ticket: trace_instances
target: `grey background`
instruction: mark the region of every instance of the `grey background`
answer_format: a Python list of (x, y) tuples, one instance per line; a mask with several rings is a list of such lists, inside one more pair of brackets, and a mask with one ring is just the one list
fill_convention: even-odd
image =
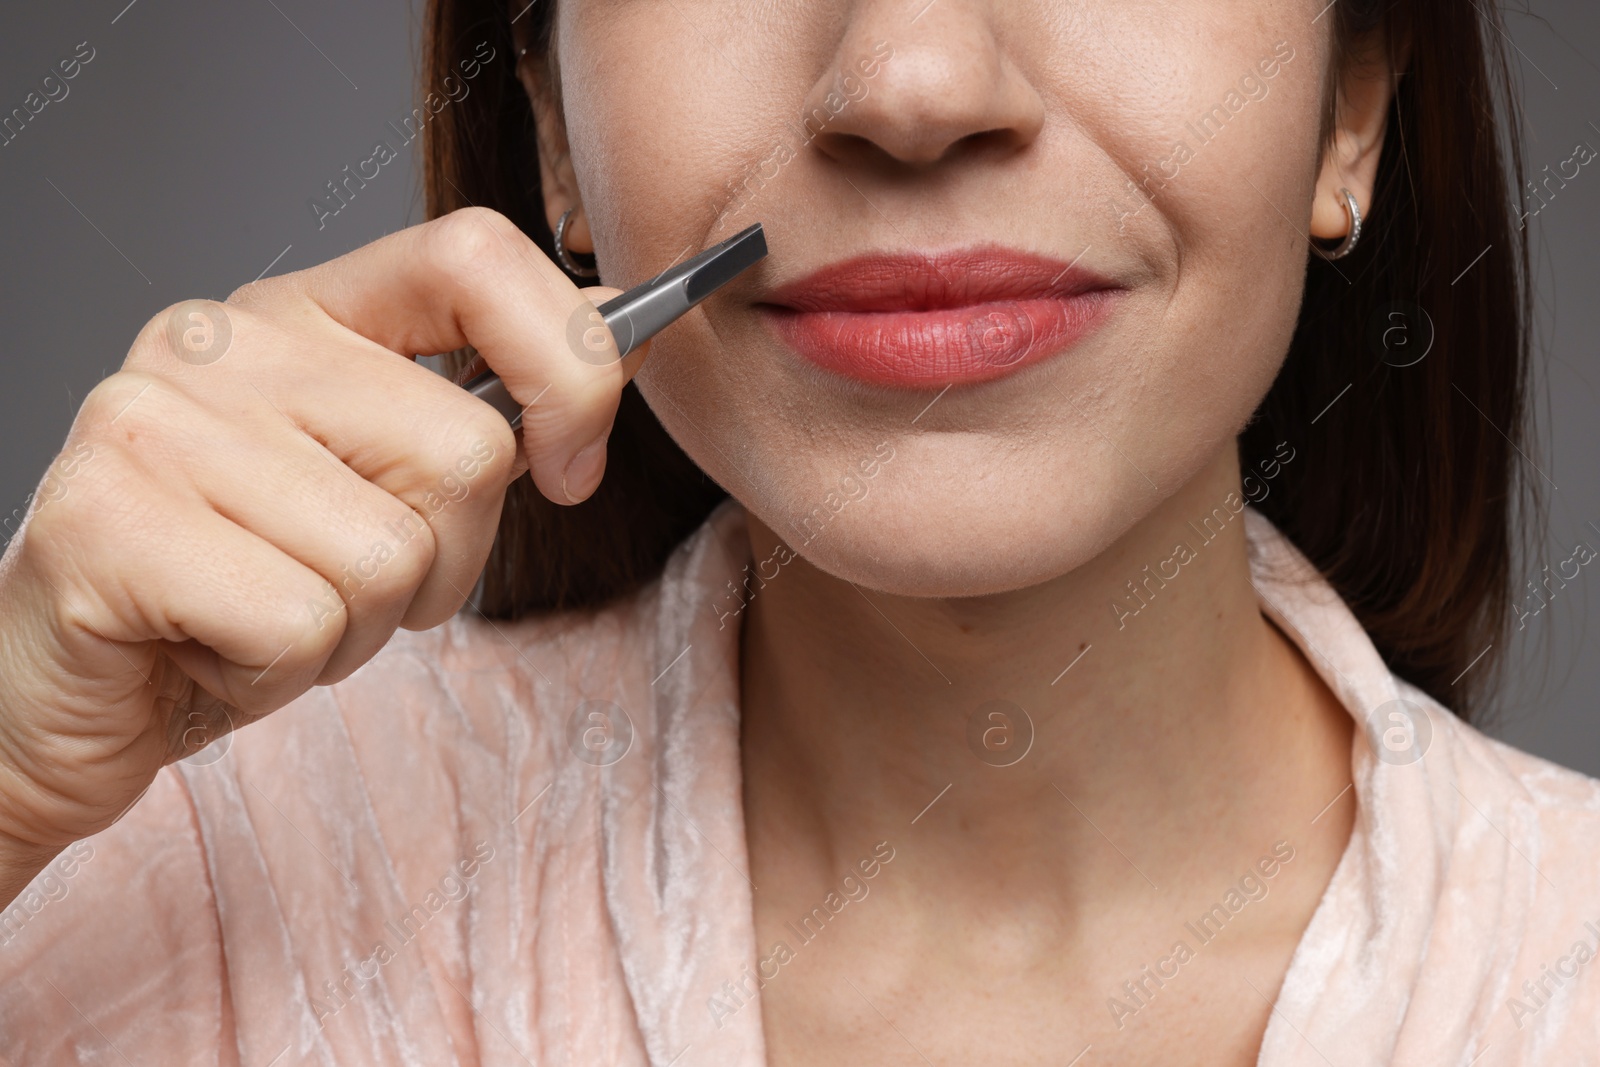
[[(306, 202), (344, 167), (364, 159), (413, 106), (421, 4), (349, 0), (96, 0), (87, 3), (11, 5), (0, 41), (0, 114), (8, 113), (84, 40), (97, 51), (59, 102), (50, 103), (0, 155), (0, 221), (7, 261), (0, 310), (7, 346), (0, 379), (0, 510), (20, 509), (57, 452), (86, 390), (118, 367), (134, 334), (151, 315), (178, 299), (224, 296), (255, 277), (317, 264), (423, 218), (417, 171), (410, 157), (390, 164), (320, 231)], [(1528, 453), (1550, 508), (1548, 544), (1522, 565), (1526, 577), (1569, 557), (1580, 538), (1600, 549), (1600, 360), (1595, 353), (1600, 329), (1600, 167), (1591, 163), (1531, 223), (1537, 273), (1536, 444)], [(1590, 619), (1600, 566), (1589, 566), (1517, 635), (1498, 734), (1516, 745), (1600, 776), (1600, 729), (1596, 728), (1600, 667)], [(1600, 7), (1591, 0), (1540, 0), (1507, 15), (1526, 109), (1529, 172), (1566, 160), (1580, 139), (1600, 150)]]

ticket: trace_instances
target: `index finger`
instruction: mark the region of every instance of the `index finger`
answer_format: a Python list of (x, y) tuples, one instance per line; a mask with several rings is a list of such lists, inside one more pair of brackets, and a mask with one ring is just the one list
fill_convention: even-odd
[[(270, 281), (292, 287), (338, 324), (402, 356), (474, 347), (524, 409), (523, 446), (536, 484), (545, 495), (563, 503), (562, 474), (573, 455), (602, 436), (610, 426), (630, 369), (623, 366), (609, 332), (586, 337), (584, 352), (575, 352), (568, 325), (576, 319), (585, 321), (595, 305), (509, 218), (488, 209), (466, 208), (386, 237), (319, 266)], [(249, 301), (250, 287), (236, 297)]]

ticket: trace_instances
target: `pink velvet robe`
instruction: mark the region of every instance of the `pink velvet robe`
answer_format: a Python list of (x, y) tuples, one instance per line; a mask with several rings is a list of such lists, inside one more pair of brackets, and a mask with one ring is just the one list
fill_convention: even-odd
[[(718, 627), (726, 584), (749, 559), (742, 509), (728, 502), (678, 550), (661, 580), (632, 602), (594, 616), (491, 625), (464, 615), (429, 633), (402, 632), (366, 667), (164, 773), (122, 822), (65, 852), (0, 918), (0, 1063), (20, 1067), (66, 1064), (475, 1067), (558, 1064), (745, 1065), (765, 1060), (759, 1003), (720, 1015), (708, 1006), (721, 984), (757, 961), (742, 822), (738, 741), (737, 626)], [(1362, 726), (1351, 753), (1358, 815), (1350, 843), (1293, 958), (1261, 1048), (1260, 1065), (1494, 1065), (1600, 1063), (1600, 783), (1491, 741), (1388, 672), (1354, 617), (1281, 534), (1252, 509), (1245, 524), (1261, 608), (1297, 643)], [(1431, 736), (1422, 760), (1379, 759), (1368, 712), (1400, 696), (1425, 707)]]

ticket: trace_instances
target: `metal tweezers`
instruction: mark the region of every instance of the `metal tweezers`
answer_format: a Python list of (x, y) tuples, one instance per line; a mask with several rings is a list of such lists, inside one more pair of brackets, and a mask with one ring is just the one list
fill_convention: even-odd
[[(621, 359), (768, 254), (762, 225), (758, 222), (738, 234), (596, 308), (616, 342)], [(465, 383), (463, 387), (501, 412), (514, 430), (521, 426), (524, 407), (509, 394), (498, 374), (488, 370)]]

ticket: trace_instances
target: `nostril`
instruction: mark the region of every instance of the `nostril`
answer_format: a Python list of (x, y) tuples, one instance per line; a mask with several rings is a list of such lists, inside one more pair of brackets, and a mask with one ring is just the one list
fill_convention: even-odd
[(1004, 127), (998, 127), (993, 129), (977, 132), (961, 137), (951, 146), (952, 150), (960, 149), (969, 154), (979, 154), (989, 151), (1009, 153), (1023, 146), (1025, 139), (1016, 129)]
[(926, 136), (895, 139), (884, 136), (873, 138), (851, 133), (829, 132), (818, 137), (815, 143), (822, 152), (837, 162), (858, 167), (892, 165), (919, 168), (945, 163), (959, 157), (989, 157), (1010, 155), (1025, 146), (1026, 138), (1015, 129), (1001, 127), (961, 135), (947, 142)]

